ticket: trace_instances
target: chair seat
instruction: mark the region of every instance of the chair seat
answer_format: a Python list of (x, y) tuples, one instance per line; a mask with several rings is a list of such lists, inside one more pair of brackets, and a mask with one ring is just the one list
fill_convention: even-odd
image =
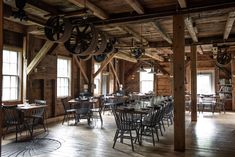
[(77, 111), (77, 109), (67, 109), (66, 112), (69, 113), (73, 113)]

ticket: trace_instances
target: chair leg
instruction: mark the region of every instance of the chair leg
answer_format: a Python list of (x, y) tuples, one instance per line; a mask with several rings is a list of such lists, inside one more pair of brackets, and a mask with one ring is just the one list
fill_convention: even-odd
[[(164, 123), (162, 118), (161, 122), (163, 127), (164, 132), (165, 130), (165, 128)], [(168, 120), (167, 121), (168, 123)], [(169, 125), (168, 126), (169, 128)]]
[(159, 122), (159, 127), (161, 135), (163, 136), (163, 133), (161, 128), (161, 124)]
[(158, 129), (155, 127), (156, 135), (159, 142), (159, 140)]
[(130, 136), (132, 148), (132, 151), (134, 151), (134, 148), (132, 135), (132, 131), (130, 129)]
[(151, 126), (151, 130), (152, 136), (153, 146), (155, 146), (154, 133), (153, 128)]
[(18, 142), (18, 125), (16, 125), (16, 142)]
[(116, 132), (114, 138), (113, 148), (114, 148), (118, 137), (119, 131), (120, 130), (116, 130)]
[(103, 113), (99, 112), (99, 116), (101, 121), (101, 127), (103, 127), (103, 123), (102, 114)]
[(63, 125), (65, 121), (66, 115), (65, 113), (64, 116), (62, 124)]
[(8, 132), (9, 126), (7, 124), (6, 131), (2, 133), (4, 134), (2, 135), (3, 139), (5, 138), (5, 134)]

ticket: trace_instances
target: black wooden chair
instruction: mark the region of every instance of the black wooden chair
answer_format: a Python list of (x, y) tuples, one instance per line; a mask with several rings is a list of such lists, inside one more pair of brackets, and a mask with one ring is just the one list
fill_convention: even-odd
[(16, 141), (18, 141), (18, 133), (22, 132), (24, 130), (22, 129), (27, 129), (32, 137), (32, 134), (29, 124), (24, 121), (20, 116), (20, 114), (18, 110), (17, 111), (17, 106), (2, 106), (2, 108), (4, 115), (4, 125), (6, 126), (6, 130), (3, 133), (3, 137), (4, 139), (6, 132), (7, 134), (10, 127), (15, 127)]
[[(133, 113), (124, 111), (114, 110), (113, 109), (113, 113), (114, 115), (117, 128), (116, 131), (114, 138), (113, 149), (115, 146), (116, 142), (118, 138), (120, 138), (122, 143), (123, 143), (123, 139), (130, 139), (132, 148), (132, 151), (134, 151), (134, 147), (133, 142), (137, 140), (139, 141), (139, 135), (140, 123), (135, 119), (140, 115), (137, 115)], [(135, 138), (132, 134), (132, 131), (134, 131), (136, 134)]]
[(69, 126), (69, 123), (70, 118), (72, 118), (76, 119), (76, 109), (72, 108), (71, 107), (68, 101), (69, 101), (70, 98), (68, 97), (63, 98), (61, 99), (64, 111), (64, 116), (62, 124), (64, 124), (65, 121), (67, 121), (68, 123)]
[(148, 135), (152, 136), (153, 147), (154, 146), (155, 146), (154, 132), (155, 132), (158, 140), (159, 141), (158, 129), (160, 129), (161, 117), (161, 109), (157, 110), (150, 110), (149, 112), (143, 119), (141, 131), (141, 136), (143, 135), (150, 136)]
[[(31, 131), (32, 129), (32, 135), (34, 130), (37, 126), (42, 125), (45, 132), (47, 131), (47, 128), (45, 122), (45, 111), (46, 113), (45, 107), (40, 108), (34, 109), (29, 117), (30, 118), (32, 118), (32, 122), (31, 127), (32, 127)], [(46, 105), (46, 101), (44, 100), (34, 100), (35, 105)]]
[(86, 100), (87, 101), (84, 101), (80, 102), (76, 111), (76, 122), (80, 122), (81, 119), (87, 119), (88, 125), (90, 125), (92, 117), (92, 113), (91, 108), (93, 104), (90, 102)]
[(100, 119), (101, 123), (101, 127), (103, 127), (103, 124), (102, 111), (104, 104), (104, 96), (100, 96), (98, 99), (98, 108), (93, 108), (91, 109), (92, 115), (92, 119)]

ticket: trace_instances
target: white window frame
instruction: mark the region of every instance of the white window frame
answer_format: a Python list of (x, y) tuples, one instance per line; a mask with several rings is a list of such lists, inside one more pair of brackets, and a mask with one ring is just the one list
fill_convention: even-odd
[[(71, 96), (71, 72), (72, 68), (71, 63), (71, 58), (62, 56), (58, 56), (57, 59), (57, 98), (68, 97), (66, 96)], [(59, 69), (59, 63), (58, 61), (60, 60), (66, 60), (67, 62), (67, 73), (68, 75), (63, 76), (59, 76), (59, 71), (58, 73)], [(60, 80), (65, 80), (63, 81), (67, 80), (68, 81), (68, 85), (67, 90), (69, 90), (65, 93), (60, 92), (60, 91), (62, 87), (61, 87), (62, 85), (60, 84)], [(63, 88), (66, 88), (66, 86), (63, 86)]]
[[(101, 85), (102, 87), (101, 80), (101, 73), (99, 73), (94, 79), (94, 81), (95, 87), (93, 91), (94, 95), (100, 95), (101, 93), (101, 88), (102, 90)], [(98, 71), (99, 67), (100, 69), (101, 64), (99, 63), (94, 63), (94, 72)]]
[[(2, 100), (3, 102), (8, 101), (8, 102), (19, 101), (21, 100), (21, 82), (22, 76), (21, 78), (22, 70), (22, 65), (21, 60), (22, 62), (22, 55), (21, 57), (22, 52), (18, 49), (13, 49), (4, 47), (3, 54), (3, 58), (2, 69), (3, 67), (2, 73), (3, 71), (2, 77), (3, 81), (2, 79)], [(17, 67), (16, 72), (15, 74), (5, 73), (4, 75), (4, 52), (7, 52), (5, 51), (12, 52), (18, 53), (17, 54), (17, 61), (16, 65)], [(16, 86), (14, 87), (12, 87), (12, 82), (9, 87), (5, 87), (3, 86), (6, 84), (4, 80), (4, 77), (16, 78)], [(15, 88), (15, 91), (16, 98), (11, 98), (12, 94), (11, 93), (13, 92), (9, 92), (9, 94), (10, 94), (8, 99), (4, 98), (4, 94), (7, 93), (6, 90), (6, 88), (10, 91), (14, 90), (13, 88)], [(13, 64), (9, 62), (8, 62), (8, 64)], [(9, 81), (11, 82), (11, 79)], [(11, 59), (10, 57), (9, 59)]]
[[(139, 72), (139, 81), (140, 89), (140, 93), (146, 93), (151, 91), (152, 93), (154, 89), (154, 74), (151, 74), (147, 73), (152, 69), (150, 68), (144, 68), (147, 72)], [(149, 88), (150, 90), (148, 91), (143, 91), (142, 82), (152, 82), (152, 86), (151, 90), (150, 87)], [(142, 75), (147, 75), (145, 74), (152, 75), (153, 79), (152, 77), (152, 80), (148, 79), (150, 80), (144, 80), (142, 79)]]
[[(199, 93), (198, 89), (197, 92), (197, 94), (215, 94), (215, 70), (198, 70), (197, 72), (197, 76), (202, 75), (210, 75), (211, 81), (211, 93)], [(198, 85), (198, 80), (197, 83)]]

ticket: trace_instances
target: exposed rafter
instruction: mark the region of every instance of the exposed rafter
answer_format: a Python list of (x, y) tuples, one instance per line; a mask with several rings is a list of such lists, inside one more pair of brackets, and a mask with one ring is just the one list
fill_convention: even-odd
[(137, 60), (129, 55), (128, 55), (124, 52), (120, 52), (120, 49), (119, 51), (115, 56), (115, 58), (120, 59), (131, 62), (136, 63), (137, 63)]
[(194, 42), (198, 42), (198, 39), (195, 31), (193, 25), (192, 19), (190, 17), (186, 17), (188, 18), (185, 18), (184, 23), (185, 21), (185, 25), (188, 30), (191, 37)]
[(172, 41), (168, 34), (164, 32), (159, 23), (160, 22), (154, 21), (156, 22), (152, 22), (152, 25), (164, 40), (165, 40), (169, 43), (172, 44)]
[(150, 52), (145, 52), (145, 55), (155, 60), (162, 62), (164, 61), (164, 58), (155, 53), (148, 51)]
[(92, 11), (94, 15), (103, 20), (106, 19), (110, 18), (109, 17), (107, 13), (105, 13), (105, 11), (95, 5), (88, 0), (67, 0), (77, 6), (82, 7), (82, 8), (86, 7)]
[(29, 4), (36, 7), (49, 13), (55, 13), (53, 14), (58, 13), (62, 11), (57, 10), (56, 7), (54, 7), (48, 4), (43, 2), (44, 1), (31, 0), (27, 0), (27, 4)]
[(141, 39), (144, 45), (148, 45), (148, 43), (147, 39), (143, 38), (140, 34), (134, 31), (130, 28), (126, 26), (121, 26), (120, 29), (122, 29), (128, 33), (133, 35), (136, 39), (137, 41), (141, 42)]
[(235, 19), (235, 10), (234, 12), (230, 12), (228, 15), (228, 16), (225, 28), (223, 39), (227, 40), (228, 38), (234, 23)]
[(186, 8), (187, 6), (186, 0), (178, 0), (178, 2), (181, 8)]
[(144, 14), (144, 9), (141, 4), (140, 4), (138, 0), (124, 0), (139, 14)]

